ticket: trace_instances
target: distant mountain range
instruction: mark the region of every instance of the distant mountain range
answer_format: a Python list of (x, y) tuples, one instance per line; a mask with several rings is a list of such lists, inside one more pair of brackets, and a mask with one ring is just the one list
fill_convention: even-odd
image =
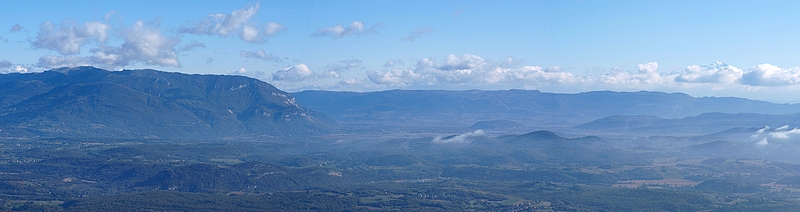
[(639, 115), (629, 116), (611, 116), (599, 119), (583, 124), (575, 126), (579, 129), (602, 131), (663, 133), (668, 132), (699, 133), (711, 133), (739, 127), (759, 127), (770, 126), (774, 128), (784, 126), (800, 126), (800, 113), (779, 115), (769, 114), (741, 113), (734, 114), (720, 113), (705, 113), (700, 115), (676, 119), (667, 119), (651, 116), (643, 116)]
[(750, 127), (800, 125), (800, 104), (781, 104), (737, 98), (693, 97), (682, 93), (597, 91), (574, 94), (545, 93), (533, 90), (515, 90), (493, 91), (394, 90), (377, 92), (363, 92), (306, 91), (290, 94), (282, 91), (263, 81), (242, 76), (195, 75), (149, 70), (109, 71), (91, 67), (53, 69), (42, 73), (0, 75), (0, 138), (31, 137), (104, 137), (127, 138), (213, 139), (221, 138), (324, 134), (339, 131), (337, 120), (347, 124), (358, 132), (400, 132), (415, 127), (424, 131), (443, 129), (449, 132), (471, 128), (514, 132), (540, 129), (544, 126), (571, 127), (581, 130), (624, 132), (670, 132), (709, 133), (737, 127)]
[[(321, 111), (342, 122), (373, 122), (384, 123), (403, 122), (424, 123), (428, 122), (441, 123), (464, 123), (465, 128), (480, 121), (499, 120), (508, 120), (528, 126), (558, 125), (563, 126), (574, 126), (611, 116), (621, 116), (617, 122), (626, 122), (602, 127), (614, 127), (639, 126), (667, 119), (677, 119), (709, 113), (727, 113), (732, 114), (743, 113), (766, 114), (792, 114), (800, 112), (800, 104), (778, 104), (741, 98), (719, 97), (706, 97), (696, 98), (682, 93), (642, 92), (622, 92), (600, 91), (571, 94), (546, 93), (534, 90), (509, 90), (493, 91), (471, 90), (464, 91), (424, 90), (391, 90), (387, 91), (358, 93), (354, 92), (306, 91), (294, 93), (299, 103), (313, 110)], [(748, 115), (734, 115), (743, 118)], [(712, 116), (716, 115), (712, 114), (699, 117)]]
[(291, 94), (282, 91), (263, 81), (241, 76), (205, 75), (192, 75), (149, 70), (109, 71), (91, 67), (53, 69), (42, 73), (22, 74), (0, 74), (0, 137), (104, 137), (127, 138), (215, 138), (253, 136), (296, 135), (316, 134), (329, 132), (336, 127), (335, 121), (320, 113), (305, 109), (296, 103)]

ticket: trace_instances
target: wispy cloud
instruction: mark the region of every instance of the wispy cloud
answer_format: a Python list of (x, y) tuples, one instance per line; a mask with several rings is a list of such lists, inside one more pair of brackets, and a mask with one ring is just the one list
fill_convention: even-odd
[(207, 46), (203, 43), (198, 42), (193, 40), (188, 44), (185, 45), (180, 48), (180, 51), (189, 51), (200, 48), (205, 49), (206, 47)]
[(377, 29), (384, 27), (382, 24), (376, 24), (366, 29), (363, 22), (358, 21), (354, 21), (346, 27), (340, 24), (332, 27), (318, 29), (318, 30), (311, 35), (319, 37), (328, 36), (332, 38), (338, 38), (355, 35), (359, 35), (378, 34)]
[(432, 29), (428, 27), (424, 28), (418, 29), (410, 33), (402, 38), (403, 40), (412, 42), (414, 41), (425, 34), (429, 33), (433, 31), (433, 29)]
[(239, 55), (242, 57), (249, 58), (253, 58), (262, 60), (266, 61), (281, 62), (283, 61), (279, 58), (274, 56), (270, 53), (266, 53), (263, 49), (260, 49), (256, 51), (248, 51), (242, 50)]
[(9, 32), (18, 32), (23, 30), (23, 27), (18, 24), (16, 24), (12, 26), (9, 30)]

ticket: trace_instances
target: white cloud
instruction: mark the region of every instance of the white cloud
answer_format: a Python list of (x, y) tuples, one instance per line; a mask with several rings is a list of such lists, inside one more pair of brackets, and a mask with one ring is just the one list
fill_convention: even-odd
[(356, 35), (365, 35), (373, 33), (377, 35), (377, 28), (381, 28), (383, 24), (377, 24), (372, 26), (368, 29), (365, 29), (365, 25), (359, 21), (353, 21), (348, 27), (344, 27), (344, 26), (340, 24), (332, 27), (326, 28), (321, 28), (311, 35), (319, 37), (324, 36), (329, 36), (333, 38), (339, 38), (347, 36)]
[(789, 125), (778, 128), (776, 128), (775, 131), (769, 133), (769, 136), (773, 138), (780, 139), (788, 139), (792, 137), (792, 136), (796, 134), (800, 134), (800, 128), (796, 128), (789, 130), (788, 131), (788, 126)]
[(29, 68), (22, 66), (19, 65), (15, 66), (8, 61), (4, 60), (3, 60), (1, 61), (0, 62), (0, 74), (19, 73), (29, 73)]
[(21, 66), (15, 66), (13, 70), (14, 72), (19, 73), (29, 73), (28, 68)]
[(284, 25), (277, 23), (273, 22), (269, 22), (265, 27), (266, 28), (265, 31), (266, 35), (269, 36), (281, 33), (287, 31), (287, 29)]
[(768, 140), (765, 138), (761, 139), (760, 141), (756, 142), (756, 145), (760, 146), (764, 146), (769, 144)]
[(569, 84), (582, 80), (571, 73), (562, 71), (557, 67), (546, 69), (536, 66), (513, 67), (518, 64), (517, 59), (509, 58), (500, 62), (492, 62), (475, 55), (467, 54), (457, 56), (450, 54), (442, 62), (438, 62), (433, 58), (423, 58), (419, 60), (414, 68), (373, 71), (366, 72), (368, 79), (376, 84), (405, 86), (410, 85), (475, 85), (527, 83), (534, 84)]
[[(761, 128), (758, 130), (752, 135), (751, 134), (751, 138), (756, 138), (758, 137), (765, 132), (765, 131), (770, 129), (770, 127), (768, 126), (764, 126), (766, 127)], [(788, 125), (787, 126), (788, 128)]]
[(275, 81), (300, 81), (314, 77), (315, 73), (309, 68), (304, 64), (299, 64), (292, 67), (277, 71), (276, 73), (272, 74), (272, 79)]
[(121, 46), (117, 47), (101, 46), (91, 50), (94, 54), (91, 59), (94, 64), (105, 67), (117, 67), (130, 65), (131, 63), (142, 62), (148, 65), (153, 65), (181, 67), (175, 47), (180, 41), (176, 38), (165, 37), (159, 30), (146, 25), (142, 21), (138, 21), (130, 28), (122, 31), (122, 36), (125, 41)]
[(716, 62), (709, 65), (694, 65), (686, 67), (684, 71), (680, 73), (675, 79), (676, 82), (697, 83), (733, 83), (742, 77), (743, 71), (740, 69), (720, 62)]
[(181, 28), (179, 31), (183, 33), (201, 34), (212, 35), (217, 35), (223, 37), (236, 33), (237, 31), (245, 26), (250, 18), (256, 14), (260, 7), (260, 3), (256, 2), (255, 4), (250, 4), (239, 10), (235, 10), (230, 14), (210, 14), (207, 19), (199, 23), (192, 27)]
[(450, 138), (444, 139), (440, 136), (436, 137), (431, 141), (434, 143), (467, 143), (471, 142), (470, 138), (473, 137), (484, 135), (483, 131), (479, 129), (475, 131), (461, 134), (454, 136)]
[(613, 73), (601, 75), (599, 76), (598, 83), (614, 85), (634, 85), (657, 84), (663, 84), (668, 83), (674, 81), (673, 76), (667, 76), (663, 75), (657, 71), (658, 67), (658, 62), (651, 62), (649, 63), (641, 64), (637, 65), (637, 72), (635, 73), (624, 71), (620, 71)]
[(386, 85), (403, 86), (411, 84), (429, 84), (433, 82), (421, 74), (416, 72), (411, 69), (394, 69), (389, 71), (368, 71), (367, 74), (368, 79), (375, 84)]
[(215, 35), (221, 37), (225, 37), (238, 34), (241, 40), (252, 43), (261, 43), (266, 42), (266, 37), (286, 31), (286, 27), (278, 23), (271, 22), (264, 25), (263, 30), (255, 24), (250, 22), (260, 8), (260, 3), (256, 2), (234, 11), (229, 14), (212, 14), (208, 15), (207, 19), (192, 26), (187, 27), (183, 27), (178, 30), (179, 33), (187, 33), (201, 35)]
[(249, 71), (244, 68), (240, 68), (237, 70), (231, 70), (227, 71), (227, 74), (235, 75), (239, 75), (246, 76), (258, 79), (263, 79), (266, 77), (266, 73), (265, 73), (261, 71)]
[(107, 31), (110, 27), (111, 26), (95, 21), (91, 21), (93, 22), (89, 22), (85, 23), (85, 34), (88, 36), (96, 38), (101, 42), (106, 42), (107, 38)]
[(75, 21), (66, 21), (57, 26), (50, 22), (46, 21), (40, 25), (38, 35), (32, 43), (32, 47), (54, 50), (63, 55), (72, 55), (80, 53), (80, 48), (87, 43), (87, 41), (94, 39), (100, 42), (105, 42), (107, 38), (107, 31), (110, 26), (96, 21), (84, 23), (82, 26), (78, 26)]
[[(545, 83), (566, 84), (570, 84), (575, 82), (579, 80), (576, 76), (569, 72), (562, 71), (557, 68), (553, 69), (543, 69), (537, 66), (525, 66), (521, 68), (510, 69), (506, 69), (507, 76), (510, 76), (514, 81), (521, 82)], [(495, 69), (498, 70), (503, 70), (501, 69)]]
[(742, 84), (754, 86), (787, 86), (800, 84), (800, 68), (796, 67), (788, 69), (784, 69), (770, 64), (760, 64), (746, 71), (742, 76), (740, 82)]
[(259, 34), (258, 30), (254, 27), (250, 26), (244, 26), (240, 35), (240, 37), (243, 41), (250, 42), (257, 42), (261, 39), (259, 39)]
[(479, 68), (482, 65), (486, 64), (483, 58), (478, 56), (469, 54), (465, 54), (460, 57), (451, 54), (447, 56), (446, 55), (444, 64), (438, 66), (437, 69), (445, 71), (462, 70), (467, 70)]
[(403, 40), (412, 42), (423, 35), (429, 33), (433, 31), (433, 29), (432, 29), (428, 27), (424, 28), (418, 29), (410, 33), (406, 36), (402, 38)]
[(193, 40), (188, 44), (180, 48), (180, 51), (189, 51), (200, 48), (206, 49), (206, 45), (204, 44)]
[(240, 51), (240, 56), (248, 58), (252, 58), (259, 59), (267, 61), (281, 62), (283, 61), (279, 58), (274, 56), (270, 53), (267, 53), (262, 49), (255, 51), (246, 51), (244, 50)]

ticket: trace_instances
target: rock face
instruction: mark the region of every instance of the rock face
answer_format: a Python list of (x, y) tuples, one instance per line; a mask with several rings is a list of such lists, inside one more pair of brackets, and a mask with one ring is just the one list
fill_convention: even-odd
[(42, 73), (26, 74), (0, 74), (0, 137), (103, 137), (126, 138), (212, 138), (317, 134), (331, 132), (337, 123), (323, 114), (305, 109), (296, 103), (291, 94), (284, 92), (265, 82), (242, 76), (204, 75), (192, 75), (151, 70), (135, 70), (109, 71), (91, 67), (53, 69)]

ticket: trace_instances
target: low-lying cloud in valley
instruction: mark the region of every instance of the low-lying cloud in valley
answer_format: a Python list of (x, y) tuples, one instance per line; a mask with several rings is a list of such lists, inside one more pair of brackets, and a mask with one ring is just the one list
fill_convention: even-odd
[(485, 135), (483, 131), (479, 129), (472, 132), (465, 133), (449, 137), (441, 138), (443, 137), (439, 136), (435, 137), (432, 141), (434, 143), (444, 144), (445, 143), (459, 143), (461, 144), (466, 143), (470, 143), (472, 137), (480, 136)]

